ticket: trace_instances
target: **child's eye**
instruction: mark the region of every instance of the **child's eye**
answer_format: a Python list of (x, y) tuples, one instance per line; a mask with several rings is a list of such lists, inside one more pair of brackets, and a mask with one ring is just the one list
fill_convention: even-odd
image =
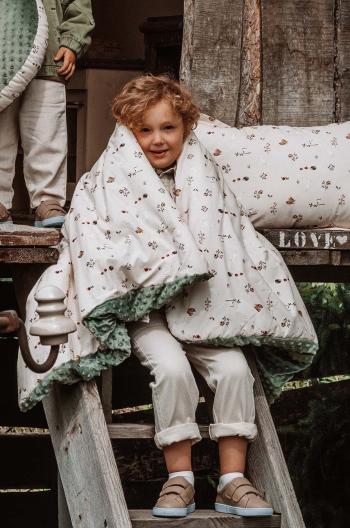
[(169, 130), (173, 129), (176, 127), (173, 125), (168, 125), (164, 127), (166, 128), (164, 129)]
[(149, 132), (150, 129), (146, 127), (144, 127), (140, 129), (140, 132), (145, 133)]

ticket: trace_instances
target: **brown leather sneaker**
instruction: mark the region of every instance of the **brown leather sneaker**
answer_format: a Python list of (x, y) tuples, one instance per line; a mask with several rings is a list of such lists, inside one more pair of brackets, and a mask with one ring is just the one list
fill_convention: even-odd
[(12, 220), (11, 215), (10, 213), (2, 203), (0, 203), (0, 225), (5, 224), (13, 223)]
[(184, 517), (195, 511), (194, 494), (194, 487), (183, 477), (179, 476), (170, 479), (164, 484), (158, 500), (152, 511), (153, 516), (166, 517)]
[(62, 227), (63, 223), (64, 223), (65, 211), (57, 202), (55, 199), (51, 199), (40, 202), (42, 203), (36, 208), (35, 215), (35, 227), (48, 227), (52, 228), (57, 227), (57, 228)]
[(270, 504), (263, 500), (261, 494), (252, 485), (249, 480), (243, 477), (238, 477), (229, 482), (217, 495), (215, 506), (215, 510), (219, 512), (233, 514), (240, 516), (270, 516), (273, 514), (273, 510)]

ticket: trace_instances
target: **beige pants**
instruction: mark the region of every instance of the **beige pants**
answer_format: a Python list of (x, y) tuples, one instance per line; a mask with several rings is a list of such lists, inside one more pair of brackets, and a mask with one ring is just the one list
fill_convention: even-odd
[(19, 137), (23, 148), (24, 156), (24, 176), (29, 195), (32, 209), (37, 207), (41, 201), (54, 198), (63, 207), (66, 197), (67, 161), (66, 93), (64, 84), (49, 80), (34, 79), (28, 86), (23, 94), (0, 114), (0, 202), (9, 209), (12, 205), (13, 193), (12, 185), (14, 176)]
[(254, 380), (244, 355), (239, 348), (218, 348), (188, 344), (182, 344), (170, 334), (164, 318), (159, 312), (151, 312), (150, 323), (140, 322), (129, 324), (129, 332), (132, 340), (134, 353), (143, 365), (149, 369), (154, 379), (151, 383), (155, 420), (155, 443), (160, 448), (189, 438), (194, 443), (201, 439), (198, 426), (195, 422), (195, 413), (199, 397), (198, 389), (190, 365), (189, 361), (204, 378), (215, 394), (213, 409), (214, 423), (210, 425), (209, 431), (211, 439), (216, 440), (221, 437), (230, 436), (241, 436), (251, 440), (257, 435), (257, 429), (254, 423), (255, 411), (253, 392)]

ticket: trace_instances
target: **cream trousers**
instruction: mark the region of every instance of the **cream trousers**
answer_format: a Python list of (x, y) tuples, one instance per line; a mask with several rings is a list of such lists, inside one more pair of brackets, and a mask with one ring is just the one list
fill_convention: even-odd
[(20, 138), (24, 154), (24, 176), (29, 195), (32, 209), (37, 207), (41, 201), (49, 199), (56, 199), (61, 206), (65, 205), (66, 196), (67, 162), (66, 92), (64, 84), (44, 79), (34, 79), (28, 86), (23, 94), (8, 107), (0, 113), (0, 201), (8, 209), (12, 207), (13, 191), (12, 184), (14, 179), (18, 142)]
[(160, 448), (184, 440), (191, 439), (193, 444), (201, 439), (198, 426), (195, 422), (195, 413), (199, 397), (199, 392), (189, 363), (203, 376), (209, 386), (215, 394), (213, 408), (214, 423), (209, 426), (210, 438), (216, 441), (219, 437), (240, 436), (253, 440), (257, 433), (255, 422), (255, 409), (253, 391), (254, 380), (244, 355), (239, 348), (212, 347), (181, 343), (174, 338), (169, 331), (164, 316), (159, 312), (151, 312), (149, 322), (138, 322), (128, 325), (133, 347), (133, 351), (143, 365), (149, 369), (154, 379), (151, 383), (155, 420), (155, 443)]

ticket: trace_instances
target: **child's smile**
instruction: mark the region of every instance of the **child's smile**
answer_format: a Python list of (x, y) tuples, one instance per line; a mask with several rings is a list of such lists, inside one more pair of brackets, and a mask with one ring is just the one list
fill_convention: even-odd
[(157, 169), (165, 169), (173, 165), (180, 155), (183, 147), (184, 139), (184, 126), (182, 116), (175, 111), (167, 100), (162, 100), (149, 108), (145, 113), (143, 117), (143, 122), (132, 130), (135, 136), (147, 158), (153, 167)]

